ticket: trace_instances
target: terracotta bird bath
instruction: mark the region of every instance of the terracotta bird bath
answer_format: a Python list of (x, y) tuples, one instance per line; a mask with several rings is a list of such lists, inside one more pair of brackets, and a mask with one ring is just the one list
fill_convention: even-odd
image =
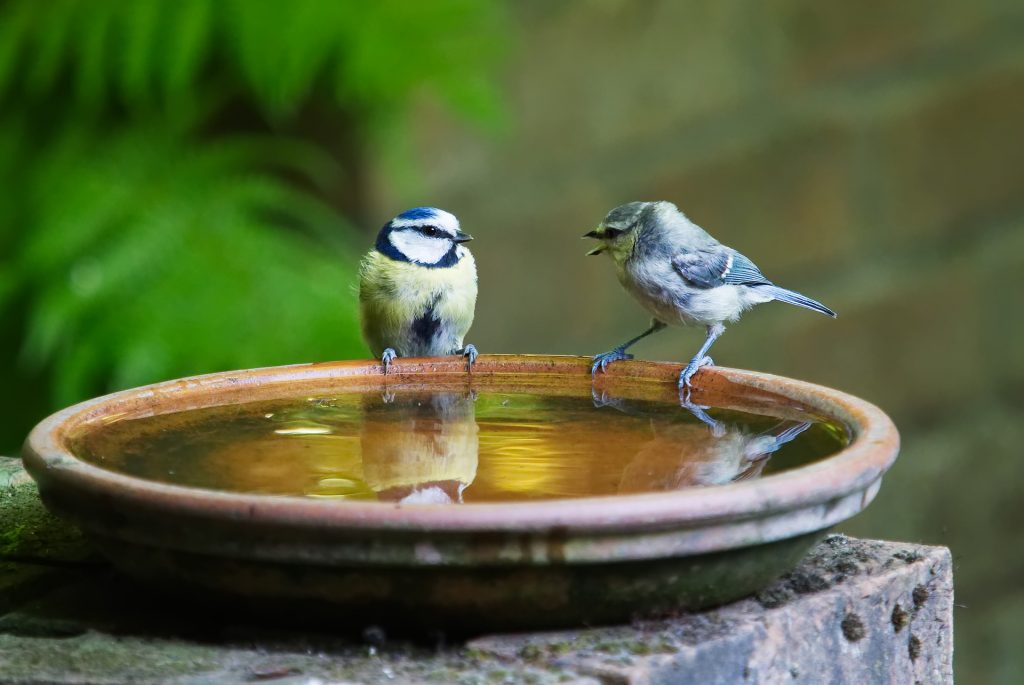
[[(752, 594), (794, 566), (826, 530), (867, 507), (898, 452), (898, 433), (886, 415), (869, 403), (828, 388), (766, 374), (722, 368), (703, 369), (692, 400), (718, 418), (731, 411), (803, 428), (816, 421), (842, 434), (827, 455), (786, 466), (784, 449), (769, 461), (750, 439), (729, 444), (727, 432), (698, 422), (681, 406), (675, 383), (679, 364), (622, 361), (592, 381), (587, 357), (483, 355), (469, 375), (462, 359), (399, 359), (385, 378), (378, 364), (364, 361), (311, 364), (220, 373), (142, 387), (83, 402), (46, 418), (30, 433), (22, 455), (48, 509), (76, 524), (121, 571), (145, 581), (199, 596), (240, 599), (250, 607), (282, 608), (293, 617), (477, 631), (614, 622), (654, 613), (711, 606)], [(188, 443), (161, 441), (166, 434), (196, 440), (217, 431), (196, 417), (223, 416), (247, 436), (245, 444), (224, 440), (198, 460)], [(558, 425), (573, 430), (573, 421), (589, 422), (566, 443)], [(740, 446), (735, 465), (720, 455), (725, 444)], [(304, 411), (281, 419), (284, 406)], [(684, 443), (702, 454), (680, 454)]]

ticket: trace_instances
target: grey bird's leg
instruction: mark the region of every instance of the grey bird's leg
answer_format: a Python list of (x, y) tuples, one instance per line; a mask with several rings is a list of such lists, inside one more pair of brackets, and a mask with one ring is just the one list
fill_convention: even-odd
[(467, 360), (467, 371), (471, 373), (473, 364), (474, 364), (478, 356), (478, 352), (474, 345), (470, 344), (466, 344), (462, 349), (456, 350), (455, 354), (462, 354)]
[(665, 328), (667, 325), (657, 320), (653, 320), (650, 328), (636, 337), (630, 340), (608, 352), (599, 354), (594, 356), (591, 371), (593, 376), (600, 369), (603, 373), (609, 364), (615, 361), (633, 359), (633, 355), (626, 353), (626, 349), (642, 339)]
[(387, 375), (393, 360), (398, 356), (395, 350), (389, 347), (385, 349), (382, 355), (381, 360), (384, 370), (384, 374)]
[(692, 386), (691, 379), (701, 367), (713, 365), (713, 360), (706, 354), (717, 338), (723, 333), (725, 329), (724, 325), (720, 323), (716, 323), (707, 327), (707, 336), (701, 348), (684, 369), (680, 375), (678, 385), (681, 390), (685, 388), (686, 392), (685, 396), (688, 401)]
[(708, 426), (715, 438), (720, 438), (724, 436), (726, 432), (726, 428), (723, 423), (712, 418), (705, 410), (709, 408), (708, 406), (698, 405), (692, 402), (688, 396), (680, 399), (680, 406), (688, 410), (696, 418)]

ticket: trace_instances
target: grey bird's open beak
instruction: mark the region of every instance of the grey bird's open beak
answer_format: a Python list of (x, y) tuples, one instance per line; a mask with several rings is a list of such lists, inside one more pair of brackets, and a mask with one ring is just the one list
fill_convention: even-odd
[[(602, 237), (596, 228), (584, 234), (582, 238), (600, 239)], [(604, 251), (604, 246), (602, 245), (586, 253), (589, 256), (594, 256), (599, 255)]]
[(584, 234), (581, 238), (593, 238), (595, 239), (600, 238), (600, 235), (596, 228)]
[(457, 231), (453, 242), (460, 243), (464, 243), (473, 240), (473, 236), (469, 234), (465, 233), (461, 231)]

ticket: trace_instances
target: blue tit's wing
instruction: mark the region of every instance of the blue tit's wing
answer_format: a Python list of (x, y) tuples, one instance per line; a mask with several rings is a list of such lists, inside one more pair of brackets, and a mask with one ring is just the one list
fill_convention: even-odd
[(754, 263), (738, 252), (725, 246), (718, 246), (688, 250), (672, 257), (672, 266), (691, 286), (704, 289), (727, 285), (746, 285), (763, 284), (767, 285), (771, 283), (760, 271)]

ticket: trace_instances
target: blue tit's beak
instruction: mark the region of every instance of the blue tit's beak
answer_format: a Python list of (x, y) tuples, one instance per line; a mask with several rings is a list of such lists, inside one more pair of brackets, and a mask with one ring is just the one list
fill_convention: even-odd
[(592, 238), (596, 239), (601, 237), (597, 229), (594, 229), (583, 235), (582, 238)]
[(457, 231), (453, 242), (460, 243), (464, 243), (473, 240), (473, 236), (469, 234), (465, 233), (461, 231)]

